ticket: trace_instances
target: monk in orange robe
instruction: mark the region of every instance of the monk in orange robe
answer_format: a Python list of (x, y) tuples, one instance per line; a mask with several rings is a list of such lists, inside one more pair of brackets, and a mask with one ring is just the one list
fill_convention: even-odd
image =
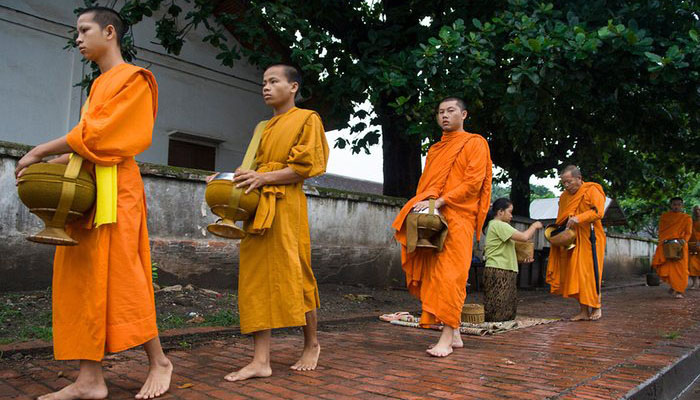
[[(440, 102), (437, 114), (437, 122), (444, 132), (441, 140), (429, 149), (425, 167), (416, 191), (416, 196), (409, 200), (391, 225), (396, 231), (395, 237), (401, 243), (402, 266), (406, 274), (406, 281), (409, 292), (422, 302), (421, 327), (433, 324), (443, 324), (442, 334), (437, 344), (426, 350), (431, 356), (444, 357), (452, 353), (453, 348), (463, 346), (459, 331), (462, 309), (466, 296), (466, 286), (472, 255), (473, 240), (475, 232), (479, 241), (481, 229), (490, 205), (492, 165), (488, 143), (482, 136), (465, 132), (463, 126), (467, 111), (463, 100), (450, 97)], [(446, 220), (448, 232), (441, 252), (427, 248), (418, 248), (409, 253), (407, 248), (406, 219), (409, 213), (421, 211), (429, 207), (429, 199), (435, 199), (435, 206)]]
[(238, 381), (256, 377), (271, 376), (270, 357), (271, 329), (302, 325), (304, 334), (304, 347), (300, 358), (290, 369), (305, 371), (316, 369), (321, 347), (317, 338), (317, 309), (320, 305), (318, 288), (311, 266), (310, 237), (307, 212), (307, 202), (302, 186), (305, 179), (325, 172), (329, 151), (321, 119), (315, 111), (296, 108), (294, 100), (301, 82), (300, 72), (294, 67), (280, 64), (266, 68), (263, 79), (263, 96), (265, 103), (274, 109), (274, 116), (267, 122), (256, 157), (257, 170), (237, 170), (234, 180), (238, 187), (247, 187), (247, 192), (260, 187), (261, 197), (254, 218), (246, 223), (244, 228), (248, 234), (241, 242), (238, 293), (241, 333), (252, 333), (254, 340), (254, 356), (252, 362), (243, 368), (226, 376), (225, 380)]
[[(565, 225), (576, 232), (576, 246), (570, 250), (557, 246), (551, 246), (546, 277), (552, 293), (574, 298), (579, 302), (580, 312), (570, 319), (574, 321), (595, 320), (602, 318), (601, 297), (598, 291), (602, 282), (603, 266), (606, 238), (602, 223), (606, 198), (602, 187), (596, 183), (583, 181), (581, 172), (576, 166), (570, 165), (565, 168), (560, 175), (561, 183), (565, 190), (560, 197), (556, 224), (561, 226)], [(595, 234), (595, 254), (591, 237), (591, 226)], [(595, 274), (594, 261), (594, 253), (598, 264), (598, 275)]]
[[(691, 236), (693, 228), (693, 222), (690, 216), (682, 212), (683, 208), (683, 200), (679, 197), (673, 197), (670, 202), (671, 211), (663, 213), (660, 218), (658, 244), (652, 262), (652, 266), (656, 269), (657, 273), (662, 280), (670, 285), (670, 293), (676, 298), (682, 298), (688, 284), (689, 266), (688, 242)], [(682, 258), (677, 260), (669, 260), (664, 256), (663, 247), (663, 241), (672, 239), (680, 239), (683, 243), (683, 247)]]
[[(61, 360), (80, 360), (80, 372), (75, 382), (59, 391), (42, 396), (41, 400), (88, 398), (93, 399), (106, 398), (108, 393), (102, 372), (101, 361), (106, 352), (118, 352), (143, 344), (148, 355), (150, 366), (147, 380), (135, 398), (155, 398), (169, 389), (172, 365), (162, 350), (158, 335), (152, 279), (144, 187), (134, 156), (142, 152), (150, 146), (157, 109), (157, 84), (152, 74), (147, 70), (125, 63), (121, 55), (120, 44), (126, 26), (115, 11), (100, 6), (82, 10), (77, 22), (77, 44), (84, 57), (98, 64), (101, 74), (94, 82), (80, 121), (67, 135), (34, 148), (18, 162), (16, 173), (19, 178), (26, 168), (50, 155), (63, 155), (50, 162), (67, 163), (68, 153), (75, 152), (84, 158), (83, 167), (94, 173), (100, 168), (116, 176), (116, 188), (112, 186), (114, 181), (106, 181), (116, 193), (116, 214), (108, 221), (96, 226), (95, 209), (91, 215), (67, 228), (68, 233), (80, 243), (75, 247), (57, 247), (54, 261), (53, 284), (53, 337), (55, 358)], [(98, 193), (105, 188), (98, 178)]]
[[(692, 211), (693, 225), (693, 232), (691, 238), (691, 242), (695, 244), (694, 254), (689, 254), (689, 276), (691, 277), (692, 283), (689, 289), (700, 290), (700, 206), (694, 206)], [(689, 253), (691, 249), (689, 247)]]

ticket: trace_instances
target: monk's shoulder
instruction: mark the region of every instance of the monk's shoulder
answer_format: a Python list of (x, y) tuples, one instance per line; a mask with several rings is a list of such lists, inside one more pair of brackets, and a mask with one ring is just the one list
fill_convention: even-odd
[(304, 121), (304, 123), (322, 122), (320, 116), (316, 111), (308, 109), (297, 108), (295, 111), (295, 117)]

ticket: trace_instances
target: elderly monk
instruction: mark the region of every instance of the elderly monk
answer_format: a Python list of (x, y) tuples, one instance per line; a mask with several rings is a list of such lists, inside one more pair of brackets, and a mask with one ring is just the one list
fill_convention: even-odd
[[(689, 266), (688, 242), (692, 234), (693, 224), (692, 218), (688, 215), (682, 212), (683, 208), (683, 200), (679, 197), (675, 197), (670, 200), (670, 206), (671, 210), (662, 214), (659, 221), (659, 225), (658, 244), (652, 261), (652, 265), (656, 270), (659, 277), (670, 285), (669, 293), (676, 298), (682, 298), (688, 284)], [(679, 239), (683, 242), (682, 258), (677, 260), (669, 260), (664, 256), (663, 245), (663, 241), (673, 239)]]
[(254, 355), (252, 362), (241, 369), (226, 376), (226, 380), (237, 381), (255, 377), (271, 376), (270, 357), (271, 329), (303, 325), (304, 343), (301, 357), (290, 369), (306, 371), (316, 369), (320, 348), (316, 335), (317, 309), (320, 305), (318, 289), (311, 266), (310, 239), (306, 199), (302, 186), (305, 179), (324, 173), (328, 161), (329, 150), (321, 120), (316, 112), (295, 107), (295, 98), (301, 83), (300, 73), (294, 66), (272, 65), (264, 71), (262, 92), (265, 103), (275, 111), (265, 128), (256, 157), (257, 171), (237, 169), (235, 180), (238, 187), (247, 187), (246, 192), (260, 188), (261, 196), (254, 218), (243, 227), (249, 234), (241, 241), (238, 298), (241, 333), (253, 333)]
[(700, 216), (700, 206), (697, 205), (692, 208), (693, 230), (691, 241), (695, 245), (694, 254), (690, 254), (691, 250), (689, 247), (689, 275), (692, 281), (690, 288), (696, 290), (700, 289)]
[[(492, 165), (488, 143), (481, 135), (464, 132), (463, 125), (468, 112), (462, 99), (450, 97), (440, 101), (437, 111), (437, 121), (443, 132), (441, 140), (430, 147), (423, 173), (419, 181), (415, 197), (408, 201), (391, 225), (396, 231), (395, 237), (402, 245), (402, 266), (406, 274), (408, 291), (422, 302), (421, 326), (426, 327), (433, 324), (443, 324), (442, 333), (438, 342), (426, 351), (434, 357), (444, 357), (452, 353), (453, 348), (463, 346), (459, 331), (462, 309), (466, 296), (466, 285), (471, 261), (473, 240), (475, 231), (478, 239), (490, 205)], [(427, 248), (417, 248), (409, 253), (407, 248), (406, 219), (409, 213), (421, 211), (429, 207), (429, 199), (435, 199), (435, 206), (446, 220), (448, 232), (441, 252)]]
[(157, 109), (157, 86), (153, 75), (147, 70), (125, 63), (120, 53), (120, 42), (127, 27), (114, 10), (93, 6), (82, 11), (78, 18), (76, 43), (82, 55), (99, 66), (101, 74), (93, 84), (79, 123), (65, 136), (35, 147), (18, 162), (16, 173), (19, 178), (29, 165), (42, 161), (46, 156), (64, 154), (51, 162), (66, 163), (70, 152), (74, 152), (86, 159), (82, 166), (97, 176), (98, 204), (103, 197), (108, 207), (93, 209), (93, 215), (69, 227), (67, 232), (80, 243), (73, 247), (58, 247), (55, 253), (53, 279), (53, 337), (55, 358), (61, 360), (80, 359), (80, 371), (75, 382), (57, 392), (41, 396), (41, 400), (58, 399), (95, 399), (107, 397), (108, 392), (102, 372), (101, 361), (106, 352), (119, 352), (144, 343), (150, 365), (147, 380), (135, 398), (153, 398), (167, 392), (173, 366), (163, 353), (158, 336), (152, 279), (144, 188), (139, 169), (133, 157), (150, 146)]
[[(556, 224), (573, 229), (576, 234), (576, 246), (570, 250), (554, 245), (550, 250), (546, 279), (551, 288), (551, 293), (578, 299), (580, 312), (570, 319), (574, 321), (595, 320), (602, 318), (601, 296), (598, 291), (602, 282), (603, 266), (606, 239), (602, 224), (606, 197), (602, 188), (598, 183), (584, 182), (579, 168), (570, 164), (560, 172), (560, 181), (565, 190), (560, 197)], [(592, 245), (591, 234), (591, 226), (595, 236), (595, 252)], [(597, 277), (594, 267), (597, 261)]]

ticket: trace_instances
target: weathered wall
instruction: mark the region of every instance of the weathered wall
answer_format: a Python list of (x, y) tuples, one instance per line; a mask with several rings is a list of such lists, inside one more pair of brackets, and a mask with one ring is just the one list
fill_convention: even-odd
[[(218, 238), (207, 233), (206, 225), (216, 220), (204, 202), (205, 172), (147, 164), (141, 164), (149, 210), (148, 219), (153, 262), (158, 267), (159, 284), (189, 283), (210, 288), (229, 288), (236, 285), (238, 262), (238, 242)], [(399, 247), (393, 239), (390, 225), (403, 200), (373, 195), (357, 194), (307, 186), (307, 192), (312, 244), (312, 265), (319, 282), (362, 284), (373, 286), (403, 286)], [(50, 284), (53, 247), (25, 241), (26, 236), (39, 230), (42, 223), (21, 204), (16, 194), (14, 172), (16, 161), (26, 150), (25, 146), (0, 142), (0, 291), (47, 288)], [(647, 272), (656, 245), (653, 241), (610, 234), (607, 241), (604, 279), (613, 279)], [(522, 287), (543, 285), (546, 262), (547, 244), (541, 231), (535, 238), (537, 259), (535, 263), (521, 267), (520, 283)], [(532, 221), (517, 217), (513, 220), (516, 228), (523, 230)]]
[[(159, 86), (159, 110), (154, 129), (152, 146), (136, 158), (140, 161), (167, 164), (170, 133), (180, 131), (216, 141), (216, 170), (226, 170), (239, 165), (253, 130), (257, 122), (270, 116), (270, 111), (261, 98), (261, 72), (244, 60), (235, 63), (233, 68), (222, 66), (216, 58), (218, 50), (201, 39), (207, 33), (202, 26), (187, 33), (182, 51), (178, 56), (167, 54), (162, 47), (154, 43), (155, 23), (154, 18), (146, 18), (134, 27), (134, 39), (138, 53), (133, 63), (153, 71)], [(0, 140), (36, 145), (66, 133), (78, 122), (80, 109), (85, 99), (85, 92), (75, 86), (89, 70), (78, 51), (64, 49), (72, 33), (76, 18), (73, 10), (84, 5), (81, 0), (2, 0), (0, 4), (0, 88), (4, 101), (0, 102), (0, 120), (4, 122), (0, 134)], [(118, 10), (125, 2), (118, 0), (115, 5)], [(228, 37), (230, 44), (234, 38)]]
[[(207, 233), (206, 225), (216, 220), (204, 202), (205, 172), (145, 164), (141, 164), (148, 206), (148, 225), (151, 238), (152, 260), (158, 268), (159, 284), (187, 283), (214, 288), (229, 288), (237, 284), (238, 242), (222, 239)], [(312, 245), (312, 265), (319, 282), (363, 284), (375, 286), (402, 285), (399, 248), (393, 239), (390, 225), (401, 204), (400, 200), (380, 196), (349, 193), (307, 186), (305, 190), (308, 200)], [(41, 228), (41, 222), (20, 203), (15, 190), (14, 170), (17, 157), (24, 153), (25, 147), (0, 146), (0, 291), (44, 288), (50, 285), (53, 247), (26, 241), (25, 237)]]

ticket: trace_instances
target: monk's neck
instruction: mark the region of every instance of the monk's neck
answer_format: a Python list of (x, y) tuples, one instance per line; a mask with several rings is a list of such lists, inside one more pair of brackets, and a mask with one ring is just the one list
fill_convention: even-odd
[(103, 74), (107, 72), (113, 68), (121, 64), (125, 63), (125, 62), (118, 49), (116, 52), (113, 51), (106, 54), (98, 60), (94, 61), (97, 63), (101, 73)]
[(274, 107), (274, 116), (278, 116), (283, 114), (295, 107), (295, 102), (294, 104), (293, 98), (292, 100), (278, 107)]

